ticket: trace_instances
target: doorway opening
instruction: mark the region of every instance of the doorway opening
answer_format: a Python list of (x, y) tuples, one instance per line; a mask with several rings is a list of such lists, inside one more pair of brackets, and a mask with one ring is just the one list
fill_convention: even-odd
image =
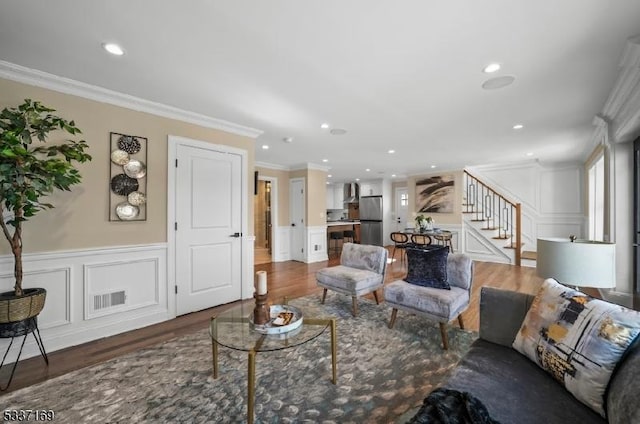
[(255, 253), (254, 264), (262, 264), (272, 262), (273, 239), (272, 212), (272, 182), (267, 180), (257, 180), (257, 195), (255, 196), (254, 209), (255, 249)]

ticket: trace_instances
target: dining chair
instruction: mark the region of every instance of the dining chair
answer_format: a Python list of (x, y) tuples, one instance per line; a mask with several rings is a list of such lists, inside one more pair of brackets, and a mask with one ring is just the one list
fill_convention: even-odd
[(450, 252), (450, 253), (454, 253), (454, 249), (452, 243), (452, 232), (450, 231), (444, 230), (439, 233), (433, 236), (439, 245), (443, 245), (448, 247)]
[(397, 248), (401, 250), (401, 264), (403, 264), (405, 255), (404, 249), (407, 247), (409, 241), (409, 237), (407, 234), (399, 232), (392, 232), (390, 236), (391, 240), (394, 242), (394, 246), (392, 256), (392, 262), (395, 258), (395, 254)]
[(411, 243), (417, 247), (430, 245), (432, 242), (431, 237), (425, 234), (412, 234), (411, 237)]

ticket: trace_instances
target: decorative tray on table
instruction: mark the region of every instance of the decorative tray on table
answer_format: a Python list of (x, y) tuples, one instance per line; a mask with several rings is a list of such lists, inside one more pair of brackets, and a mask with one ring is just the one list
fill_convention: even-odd
[(249, 321), (252, 328), (256, 331), (263, 334), (282, 334), (297, 329), (303, 323), (303, 316), (301, 311), (296, 307), (288, 305), (271, 305), (270, 310), (270, 320), (264, 324), (255, 324), (253, 321), (253, 314), (250, 314)]

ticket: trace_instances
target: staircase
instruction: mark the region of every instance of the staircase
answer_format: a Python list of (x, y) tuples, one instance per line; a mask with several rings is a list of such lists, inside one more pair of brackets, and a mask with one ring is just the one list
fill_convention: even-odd
[(535, 264), (535, 252), (526, 252), (523, 256), (522, 223), (522, 208), (521, 204), (510, 200), (465, 170), (463, 177), (464, 188), (463, 193), (463, 226), (466, 242), (465, 251), (476, 259), (512, 264), (518, 266)]

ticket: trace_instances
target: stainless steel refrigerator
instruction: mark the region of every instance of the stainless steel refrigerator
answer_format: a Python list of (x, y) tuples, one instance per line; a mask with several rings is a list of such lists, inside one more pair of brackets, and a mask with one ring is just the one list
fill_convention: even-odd
[(375, 196), (361, 196), (359, 200), (359, 215), (361, 231), (360, 236), (361, 240), (361, 244), (365, 244), (383, 246), (383, 201), (382, 196), (379, 195)]

